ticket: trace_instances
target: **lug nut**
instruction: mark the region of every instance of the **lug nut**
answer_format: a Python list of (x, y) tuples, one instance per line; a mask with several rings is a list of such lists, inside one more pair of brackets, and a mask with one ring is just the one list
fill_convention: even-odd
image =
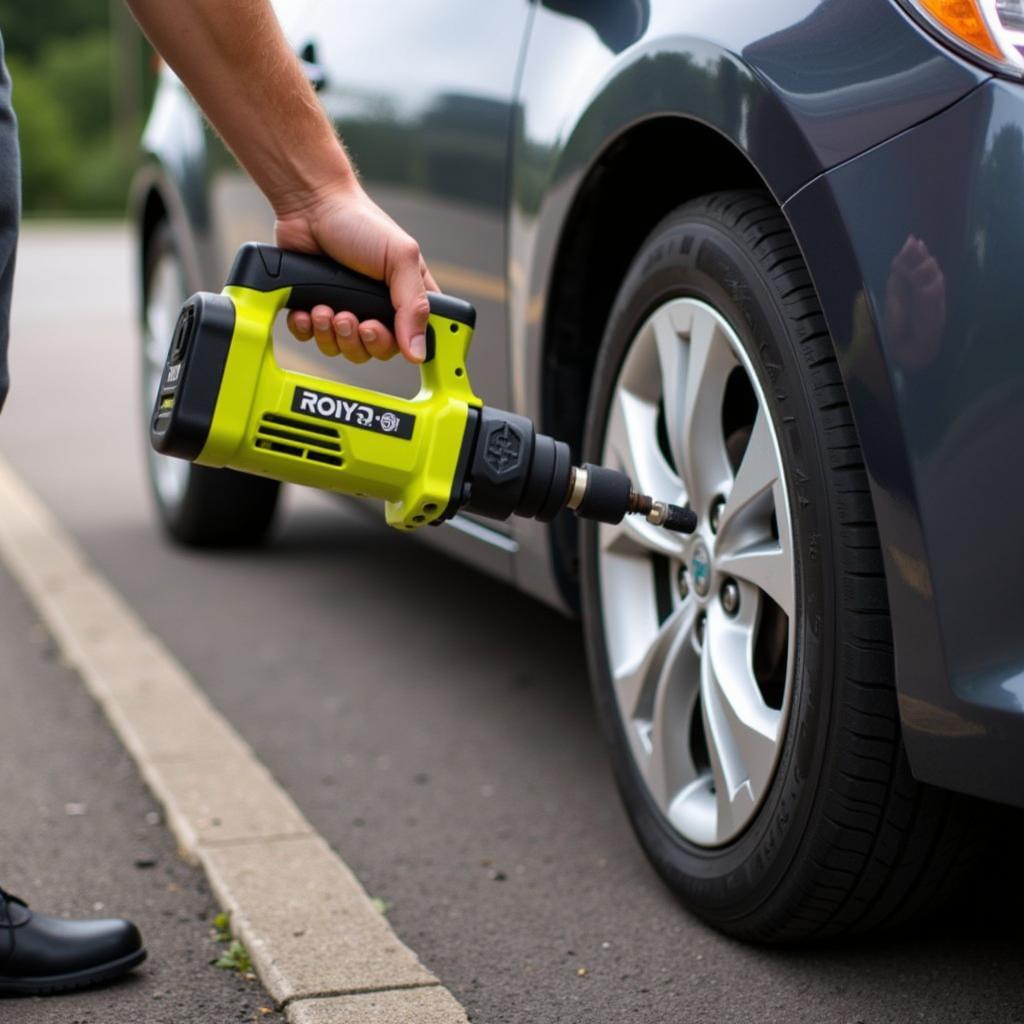
[(686, 565), (681, 565), (678, 570), (677, 579), (678, 598), (685, 600), (689, 594), (689, 585), (687, 569)]
[(725, 498), (719, 497), (714, 500), (710, 509), (709, 516), (710, 527), (713, 532), (717, 533), (720, 519), (721, 513), (725, 505)]
[(740, 597), (738, 587), (735, 581), (729, 580), (723, 584), (720, 595), (721, 602), (724, 609), (729, 615), (735, 615), (739, 609)]

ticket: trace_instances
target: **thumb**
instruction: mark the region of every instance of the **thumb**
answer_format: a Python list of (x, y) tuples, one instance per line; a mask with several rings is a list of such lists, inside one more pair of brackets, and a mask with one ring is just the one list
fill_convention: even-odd
[(401, 253), (389, 279), (389, 288), (392, 302), (395, 308), (395, 329), (396, 339), (403, 356), (411, 362), (422, 363), (426, 353), (426, 340), (425, 335), (430, 309), (423, 277), (420, 267), (421, 259), (418, 245), (410, 240)]

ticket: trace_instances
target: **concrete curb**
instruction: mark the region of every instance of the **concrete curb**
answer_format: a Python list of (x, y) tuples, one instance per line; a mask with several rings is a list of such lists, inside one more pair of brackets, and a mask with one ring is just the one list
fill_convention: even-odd
[(202, 866), (221, 905), (231, 912), (233, 931), (247, 947), (262, 983), (294, 1024), (378, 1024), (411, 1021), (421, 1024), (467, 1024), (466, 1013), (392, 930), (345, 863), (331, 850), (223, 716), (214, 708), (158, 637), (149, 631), (114, 590), (89, 564), (73, 540), (4, 460), (0, 459), (0, 557), (20, 584), (139, 767), (143, 777), (164, 809), (183, 856)]

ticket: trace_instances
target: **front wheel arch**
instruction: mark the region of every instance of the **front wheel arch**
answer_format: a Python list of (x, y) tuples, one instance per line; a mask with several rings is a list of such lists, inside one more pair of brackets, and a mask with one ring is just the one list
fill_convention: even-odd
[[(938, 889), (949, 885), (971, 826), (972, 806), (952, 795), (914, 782), (909, 772), (899, 730), (883, 567), (863, 465), (834, 351), (802, 257), (775, 203), (763, 192), (744, 191), (711, 195), (682, 206), (662, 222), (640, 248), (615, 303), (599, 358), (583, 456), (600, 461), (609, 406), (624, 356), (655, 299), (697, 287), (729, 318), (756, 359), (788, 451), (787, 478), (798, 490), (794, 530), (802, 573), (798, 616), (801, 627), (792, 711), (770, 790), (742, 833), (717, 846), (701, 845), (674, 831), (636, 764), (619, 709), (604, 630), (596, 527), (582, 524), (583, 605), (588, 655), (600, 721), (609, 744), (618, 784), (636, 833), (657, 870), (690, 907), (714, 925), (738, 937), (766, 941), (786, 941), (859, 930), (898, 921), (939, 900)], [(675, 735), (686, 737), (684, 722)]]
[[(761, 175), (745, 154), (724, 135), (700, 121), (677, 115), (650, 117), (632, 125), (610, 141), (593, 160), (576, 191), (559, 233), (548, 282), (539, 371), (539, 403), (542, 430), (569, 443), (575, 455), (579, 455), (598, 347), (615, 296), (642, 241), (663, 217), (683, 202), (717, 189), (765, 187)], [(579, 609), (576, 518), (565, 516), (556, 520), (550, 533), (552, 562), (563, 599), (570, 608)], [(700, 152), (700, 159), (669, 167), (664, 152)]]

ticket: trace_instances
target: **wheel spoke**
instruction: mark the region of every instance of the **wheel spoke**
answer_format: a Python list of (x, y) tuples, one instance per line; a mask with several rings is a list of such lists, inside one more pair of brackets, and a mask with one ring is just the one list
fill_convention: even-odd
[(682, 335), (690, 331), (693, 317), (691, 309), (678, 310), (668, 305), (655, 313), (650, 322), (656, 348), (662, 388), (661, 394), (670, 446), (679, 474), (685, 478), (682, 459), (676, 443), (682, 435), (687, 402), (686, 390), (688, 365), (690, 360), (690, 347)]
[(716, 785), (716, 800), (719, 813), (718, 835), (727, 835), (746, 818), (763, 794), (774, 768), (782, 714), (764, 703), (752, 670), (753, 624), (757, 617), (753, 609), (743, 619), (729, 620), (722, 611), (711, 608), (709, 612), (701, 668), (701, 697), (710, 758)]
[[(716, 565), (721, 572), (754, 585), (767, 594), (790, 616), (794, 611), (794, 567), (789, 545), (789, 523), (778, 460), (766, 411), (760, 407), (748, 443), (725, 504), (720, 514), (715, 544)], [(771, 516), (774, 511), (777, 515), (779, 540), (771, 535)]]
[(698, 770), (693, 760), (690, 742), (690, 730), (694, 704), (699, 692), (699, 659), (693, 646), (692, 633), (694, 617), (691, 613), (684, 623), (659, 675), (655, 690), (649, 728), (650, 760), (647, 778), (653, 794), (663, 810), (667, 810), (677, 794), (697, 777)]
[(680, 558), (684, 550), (683, 542), (675, 535), (636, 516), (627, 515), (619, 524), (600, 524), (600, 541), (602, 549), (614, 554), (635, 555), (643, 553), (660, 555), (671, 558)]
[[(615, 696), (634, 762), (648, 791), (671, 826), (689, 841), (709, 848), (729, 842), (747, 826), (771, 784), (791, 699), (796, 589), (792, 533), (781, 449), (762, 387), (728, 321), (712, 307), (694, 298), (664, 302), (645, 322), (626, 353), (609, 408), (602, 459), (629, 474), (637, 486), (657, 498), (690, 505), (699, 513), (698, 537), (679, 537), (631, 516), (617, 526), (599, 526), (597, 552), (604, 633)], [(685, 570), (688, 586), (681, 601), (662, 592), (666, 557), (670, 580)], [(754, 670), (754, 651), (767, 666), (763, 680)], [(749, 433), (737, 466), (737, 451), (748, 427)], [(666, 596), (675, 608), (664, 622)], [(697, 615), (704, 616), (698, 643)]]
[(681, 647), (692, 629), (695, 612), (691, 602), (685, 602), (674, 610), (660, 627), (645, 650), (614, 672), (614, 682), (621, 712), (627, 721), (640, 717), (649, 718), (658, 686), (668, 668), (672, 666), (679, 656)]
[(608, 442), (620, 459), (623, 470), (640, 489), (663, 500), (675, 502), (685, 501), (682, 482), (664, 457), (657, 442), (657, 406), (624, 389), (618, 389), (608, 427)]
[(779, 541), (771, 539), (751, 544), (733, 553), (721, 553), (716, 556), (716, 566), (720, 572), (751, 584), (771, 597), (787, 616), (793, 616), (795, 603), (792, 559)]
[[(606, 446), (612, 450), (622, 469), (640, 490), (672, 503), (684, 503), (682, 483), (664, 458), (657, 443), (657, 407), (624, 389), (619, 389), (615, 398), (606, 434)], [(650, 552), (678, 558), (683, 551), (681, 538), (647, 522), (639, 517), (627, 515), (620, 524), (602, 526), (601, 543), (606, 550), (621, 553)]]
[(742, 775), (742, 770), (734, 753), (726, 716), (715, 686), (708, 681), (712, 671), (710, 658), (705, 650), (701, 659), (701, 710), (712, 774), (715, 804), (715, 816), (713, 834), (706, 840), (712, 844), (720, 841), (734, 830), (734, 797), (739, 791), (742, 781), (737, 783), (736, 779)]
[[(721, 422), (721, 410), (727, 378), (738, 363), (718, 320), (701, 306), (685, 307), (690, 322), (670, 319), (668, 310), (653, 318), (662, 376), (666, 420), (670, 447), (691, 504), (696, 509), (705, 509), (715, 494), (724, 489), (731, 477)], [(679, 338), (680, 326), (688, 332), (688, 342), (684, 347)]]
[(724, 545), (731, 533), (742, 529), (751, 513), (759, 511), (767, 505), (769, 514), (773, 489), (779, 480), (779, 467), (767, 414), (762, 406), (758, 411), (743, 457), (719, 517), (717, 546)]

